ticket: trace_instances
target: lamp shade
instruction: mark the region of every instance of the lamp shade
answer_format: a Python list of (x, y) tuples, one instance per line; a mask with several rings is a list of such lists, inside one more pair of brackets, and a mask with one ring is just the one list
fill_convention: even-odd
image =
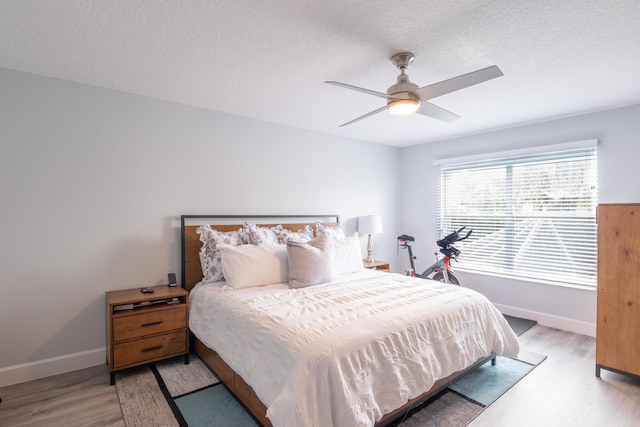
[(383, 232), (381, 218), (379, 215), (370, 215), (368, 216), (363, 216), (358, 218), (358, 232), (361, 234), (377, 234)]

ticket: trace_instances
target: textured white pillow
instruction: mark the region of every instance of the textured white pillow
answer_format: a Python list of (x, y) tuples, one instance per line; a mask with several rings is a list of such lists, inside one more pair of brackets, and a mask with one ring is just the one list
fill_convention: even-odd
[(331, 241), (331, 246), (332, 274), (335, 276), (348, 273), (359, 272), (363, 270), (363, 263), (359, 238), (357, 233), (352, 234), (354, 235), (337, 240), (333, 238)]
[(305, 243), (288, 240), (287, 247), (289, 270), (289, 286), (292, 288), (301, 288), (328, 282), (332, 280), (331, 256), (331, 242), (329, 237), (324, 235)]
[(227, 285), (237, 289), (260, 286), (277, 283), (286, 283), (288, 279), (288, 268), (287, 249), (285, 245), (242, 245), (238, 246), (224, 245), (217, 245), (221, 255), (222, 268)]
[(304, 243), (309, 241), (313, 239), (314, 235), (313, 230), (311, 226), (307, 225), (302, 229), (296, 232), (290, 230), (285, 228), (281, 225), (277, 225), (273, 229), (278, 239), (278, 243), (285, 244), (290, 240)]
[(259, 226), (255, 224), (250, 224), (245, 222), (242, 228), (243, 236), (246, 243), (256, 245), (272, 245), (279, 244), (278, 238), (275, 232), (275, 227), (270, 228), (264, 227)]
[(319, 236), (323, 235), (327, 235), (336, 239), (341, 239), (345, 238), (344, 231), (338, 226), (333, 227), (331, 226), (326, 226), (320, 223), (321, 222), (316, 222), (316, 235)]

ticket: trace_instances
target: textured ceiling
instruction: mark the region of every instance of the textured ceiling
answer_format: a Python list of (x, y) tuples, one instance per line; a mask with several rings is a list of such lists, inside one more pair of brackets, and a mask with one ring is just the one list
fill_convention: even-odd
[[(390, 145), (405, 146), (520, 124), (640, 103), (640, 0), (557, 0), (447, 1), (417, 0), (381, 1), (203, 0), (0, 0), (0, 67), (33, 73), (317, 131)], [(334, 80), (383, 92), (394, 83), (398, 72), (388, 58), (398, 51), (412, 51), (417, 57), (407, 71), (413, 82), (423, 86), (496, 64), (505, 76), (431, 100), (462, 117), (450, 124), (419, 115), (396, 117), (384, 112), (343, 128), (337, 126), (384, 105), (381, 98), (325, 84), (324, 80)]]

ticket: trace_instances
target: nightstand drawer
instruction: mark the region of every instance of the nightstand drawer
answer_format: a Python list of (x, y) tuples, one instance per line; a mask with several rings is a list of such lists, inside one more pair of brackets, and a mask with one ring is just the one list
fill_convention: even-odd
[(118, 317), (113, 319), (113, 338), (114, 342), (155, 334), (187, 327), (187, 314), (186, 307), (183, 305), (168, 309), (156, 310), (143, 313), (134, 313), (128, 316)]
[(163, 285), (152, 286), (153, 293), (141, 293), (139, 287), (105, 292), (107, 355), (111, 385), (115, 385), (115, 376), (117, 371), (161, 360), (166, 358), (184, 355), (185, 364), (189, 364), (189, 332), (188, 328), (189, 294), (185, 289)]
[(114, 353), (113, 368), (118, 369), (142, 363), (175, 355), (184, 354), (187, 350), (187, 343), (185, 330), (174, 332), (137, 340), (114, 345)]

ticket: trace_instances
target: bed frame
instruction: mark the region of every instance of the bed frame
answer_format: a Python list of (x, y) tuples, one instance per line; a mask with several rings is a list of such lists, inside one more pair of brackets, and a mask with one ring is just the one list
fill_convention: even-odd
[[(231, 231), (240, 229), (244, 221), (268, 227), (280, 224), (284, 227), (293, 231), (299, 231), (307, 225), (314, 226), (317, 221), (326, 226), (339, 226), (339, 215), (233, 215), (229, 216), (213, 215), (181, 215), (182, 287), (189, 291), (203, 278), (200, 262), (199, 253), (202, 244), (196, 231), (198, 226), (204, 224), (210, 224), (212, 228), (221, 231)], [(273, 427), (270, 421), (266, 416), (266, 406), (262, 403), (253, 390), (215, 351), (209, 348), (192, 335), (193, 350), (212, 370), (230, 391), (253, 416), (257, 422), (266, 427)], [(431, 389), (397, 409), (384, 415), (375, 427), (382, 427), (394, 421), (396, 417), (417, 406), (446, 388), (451, 382), (490, 360), (494, 365), (496, 361), (495, 354), (481, 359), (468, 368), (437, 381)]]

